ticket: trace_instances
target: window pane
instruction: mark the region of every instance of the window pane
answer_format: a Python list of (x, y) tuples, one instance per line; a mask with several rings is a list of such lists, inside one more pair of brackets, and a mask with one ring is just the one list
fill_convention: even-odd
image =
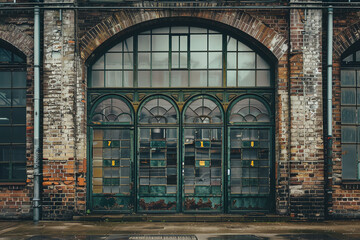
[(190, 87), (203, 87), (207, 86), (207, 71), (190, 71)]
[(11, 108), (0, 108), (0, 124), (10, 124), (11, 122)]
[(106, 87), (122, 87), (122, 72), (120, 71), (106, 71)]
[(193, 51), (206, 51), (207, 49), (207, 35), (191, 35), (190, 38), (190, 50)]
[(169, 72), (167, 71), (153, 71), (152, 74), (152, 86), (155, 87), (169, 87)]
[[(25, 88), (26, 86), (26, 72), (13, 72), (13, 87), (18, 88), (16, 87), (21, 87)], [(0, 79), (2, 79), (4, 78), (1, 78), (1, 76), (0, 77)], [(1, 74), (0, 72), (0, 76)]]
[(354, 126), (342, 126), (341, 131), (341, 142), (344, 143), (356, 143), (356, 132), (357, 134), (356, 127)]
[(341, 122), (344, 123), (351, 123), (355, 124), (356, 122), (356, 108), (354, 107), (342, 107), (341, 110)]
[(227, 68), (230, 69), (236, 69), (236, 55), (238, 54), (234, 53), (227, 53)]
[(11, 106), (11, 90), (1, 89), (0, 90), (0, 106)]
[(222, 71), (209, 71), (209, 87), (221, 87), (222, 85)]
[(150, 51), (150, 35), (139, 35), (138, 38), (138, 51)]
[(241, 69), (255, 69), (255, 53), (238, 53), (238, 68)]
[(257, 56), (257, 69), (270, 69), (270, 67), (268, 63), (261, 57), (258, 55)]
[(236, 87), (236, 73), (237, 75), (236, 71), (227, 71), (227, 86), (230, 87)]
[(238, 41), (238, 51), (251, 51), (253, 50), (249, 48), (249, 47), (242, 43)]
[[(0, 163), (0, 179), (9, 179), (9, 163)], [(1, 62), (1, 57), (0, 60)]]
[(167, 35), (153, 35), (152, 38), (152, 51), (169, 51), (169, 36)]
[(182, 70), (184, 71), (178, 70), (180, 71), (172, 71), (171, 74), (171, 87), (188, 87), (188, 71), (186, 70)]
[(207, 33), (207, 29), (195, 27), (190, 27), (190, 33)]
[[(15, 124), (25, 124), (26, 122), (26, 109), (25, 107), (23, 108), (12, 108), (12, 123)], [(0, 111), (1, 113), (1, 109)], [(1, 115), (0, 117), (1, 118)], [(0, 121), (1, 123), (1, 120)]]
[(238, 71), (238, 86), (249, 87), (254, 87), (255, 85), (255, 71)]
[(354, 88), (342, 88), (341, 91), (341, 104), (356, 104), (356, 89)]
[(139, 53), (138, 56), (138, 65), (139, 69), (150, 69), (150, 53)]
[(11, 147), (9, 146), (0, 146), (0, 162), (10, 162), (11, 160)]
[(206, 69), (207, 67), (207, 53), (196, 53), (192, 52), (190, 56), (191, 56), (190, 62), (191, 64), (191, 68), (194, 69)]
[(269, 87), (270, 85), (270, 71), (257, 71), (257, 81), (256, 85), (259, 86)]
[(153, 53), (152, 56), (152, 69), (168, 69), (169, 60), (168, 55), (168, 53)]
[(235, 39), (231, 37), (227, 37), (227, 50), (230, 51), (237, 51), (237, 40), (235, 40)]
[(124, 49), (122, 48), (123, 42), (122, 42), (116, 45), (112, 48), (108, 51), (110, 52), (120, 52)]
[(0, 48), (0, 62), (12, 62), (12, 53), (9, 51), (3, 48)]
[(133, 51), (133, 37), (131, 37), (127, 39), (124, 41), (124, 50), (125, 52), (132, 51)]
[(21, 145), (23, 146), (13, 146), (13, 149), (12, 162), (26, 162), (26, 149), (25, 145)]
[(189, 27), (185, 26), (181, 26), (177, 27), (171, 27), (171, 32), (174, 33), (188, 33), (189, 31)]
[(0, 143), (11, 143), (11, 129), (10, 127), (6, 127), (0, 126), (0, 133), (1, 131), (0, 138)]
[(124, 71), (124, 77), (123, 81), (124, 87), (133, 87), (133, 72), (131, 71)]
[(341, 85), (344, 86), (355, 86), (356, 82), (355, 84), (355, 71), (347, 70), (342, 70), (341, 73)]
[(95, 65), (94, 63), (92, 67), (93, 71), (95, 69), (100, 69), (100, 70), (104, 69), (104, 56), (102, 56), (99, 60), (95, 62)]
[(25, 179), (26, 177), (26, 164), (24, 163), (15, 163), (17, 164), (12, 164), (12, 179)]
[(180, 60), (179, 62), (180, 58), (179, 60), (180, 54), (178, 53), (172, 53), (172, 68), (179, 68), (180, 66), (179, 64)]
[(122, 53), (107, 53), (106, 56), (106, 69), (122, 69)]
[(26, 90), (24, 89), (18, 89), (14, 90), (13, 88), (12, 93), (12, 105), (15, 106), (25, 106), (26, 104)]
[(348, 180), (354, 179), (353, 180), (357, 179), (357, 175), (358, 169), (357, 163), (358, 163), (356, 151), (356, 145), (349, 145), (343, 144), (342, 147), (342, 173), (343, 179)]
[(214, 35), (213, 34), (209, 34), (209, 50), (212, 51), (222, 50), (222, 35), (218, 34)]
[(104, 71), (92, 71), (92, 79), (91, 86), (94, 87), (104, 87)]
[(0, 87), (3, 88), (10, 88), (11, 86), (11, 72), (0, 72), (0, 80), (1, 82)]
[(124, 69), (133, 69), (133, 53), (124, 53)]
[(12, 127), (13, 133), (12, 138), (12, 142), (17, 143), (25, 143), (26, 139), (26, 130), (25, 126), (21, 127)]
[(150, 71), (139, 71), (138, 74), (138, 87), (150, 87)]
[(221, 69), (222, 67), (222, 52), (218, 52), (214, 53), (209, 53), (209, 68)]

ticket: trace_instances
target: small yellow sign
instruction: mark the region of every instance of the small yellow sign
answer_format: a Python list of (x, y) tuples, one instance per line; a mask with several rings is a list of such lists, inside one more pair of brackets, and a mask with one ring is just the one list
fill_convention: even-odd
[(203, 148), (204, 146), (203, 141), (200, 141), (201, 146), (199, 146)]
[(251, 161), (251, 166), (254, 167), (254, 161)]
[(111, 141), (108, 141), (108, 146), (111, 146)]
[(112, 160), (112, 166), (115, 166), (115, 160)]
[(199, 164), (201, 166), (205, 166), (205, 161), (200, 161)]
[(251, 141), (251, 147), (254, 147), (254, 141)]

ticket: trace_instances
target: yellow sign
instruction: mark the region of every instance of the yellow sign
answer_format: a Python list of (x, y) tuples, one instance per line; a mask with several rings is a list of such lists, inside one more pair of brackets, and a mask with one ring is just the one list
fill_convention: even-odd
[(201, 166), (205, 166), (205, 161), (200, 161), (199, 164)]
[(254, 167), (254, 161), (251, 161), (251, 166)]
[(203, 142), (204, 141), (200, 141), (201, 146), (199, 147), (204, 147)]
[(115, 160), (112, 160), (112, 166), (115, 166)]
[(108, 141), (108, 146), (111, 146), (111, 141)]

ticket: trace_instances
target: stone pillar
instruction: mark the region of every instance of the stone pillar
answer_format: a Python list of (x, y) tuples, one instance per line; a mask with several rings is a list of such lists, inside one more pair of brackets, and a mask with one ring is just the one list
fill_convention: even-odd
[(290, 183), (289, 187), (290, 193), (290, 202), (291, 216), (298, 218), (315, 219), (322, 219), (324, 216), (324, 150), (323, 127), (322, 66), (322, 10), (313, 9), (303, 10), (292, 9), (290, 15), (290, 42), (291, 46), (290, 57), (290, 89), (291, 111), (291, 156)]

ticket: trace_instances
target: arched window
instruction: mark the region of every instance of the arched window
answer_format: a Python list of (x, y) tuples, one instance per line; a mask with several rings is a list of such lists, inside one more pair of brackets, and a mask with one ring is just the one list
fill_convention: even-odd
[(360, 50), (358, 50), (346, 55), (342, 60), (341, 65), (341, 136), (342, 158), (342, 180), (360, 180), (359, 168), (360, 166), (359, 162), (360, 150), (360, 73)]
[(204, 97), (201, 97), (190, 103), (186, 110), (184, 116), (184, 122), (190, 124), (201, 124), (222, 123), (222, 113), (218, 105), (213, 101), (209, 99)]
[(157, 124), (176, 123), (178, 122), (177, 113), (175, 108), (173, 104), (167, 100), (160, 97), (155, 97), (157, 98), (152, 99), (149, 101), (142, 107), (139, 118), (139, 123), (142, 124)]
[(118, 98), (112, 97), (106, 99), (101, 101), (94, 110), (91, 118), (92, 122), (107, 123), (126, 123), (131, 124), (133, 123), (133, 119), (131, 111), (128, 105), (122, 100)]
[(25, 58), (12, 49), (0, 47), (0, 134), (0, 182), (5, 181), (9, 182), (22, 181), (26, 180), (26, 94), (26, 63)]
[(266, 122), (270, 122), (270, 118), (268, 110), (264, 104), (258, 100), (253, 98), (246, 98), (239, 101), (234, 105), (232, 107), (230, 113), (229, 121), (231, 124), (234, 123), (245, 123)]

